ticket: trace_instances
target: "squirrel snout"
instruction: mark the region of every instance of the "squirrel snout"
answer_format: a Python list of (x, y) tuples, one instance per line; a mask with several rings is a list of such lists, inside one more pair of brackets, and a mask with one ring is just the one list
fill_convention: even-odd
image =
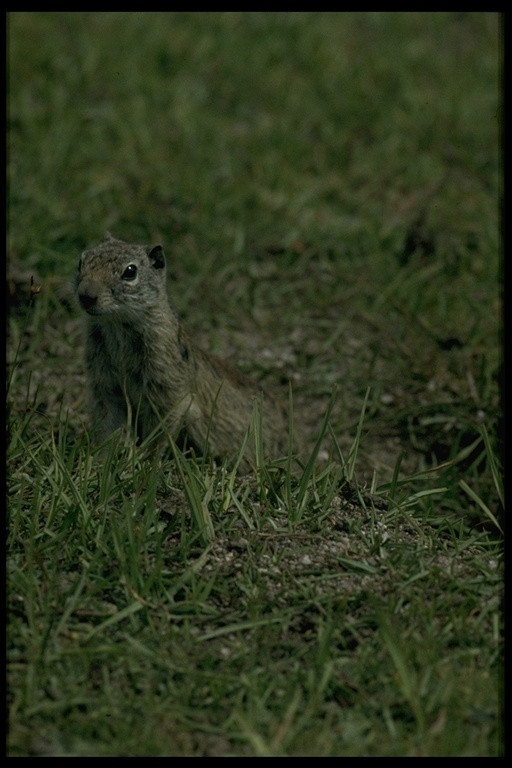
[(83, 309), (87, 311), (94, 307), (97, 303), (97, 296), (86, 293), (79, 293), (78, 298), (80, 305)]

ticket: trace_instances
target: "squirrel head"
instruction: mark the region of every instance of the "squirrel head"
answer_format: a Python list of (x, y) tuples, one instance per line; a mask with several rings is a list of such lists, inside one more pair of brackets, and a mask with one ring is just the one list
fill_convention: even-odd
[(167, 303), (166, 284), (166, 263), (163, 249), (160, 244), (146, 245), (130, 244), (117, 239), (107, 233), (102, 242), (94, 248), (84, 251), (81, 257), (75, 281), (75, 291), (79, 306), (90, 315), (97, 317), (102, 316), (127, 321), (133, 320), (140, 322), (141, 313), (150, 313)]

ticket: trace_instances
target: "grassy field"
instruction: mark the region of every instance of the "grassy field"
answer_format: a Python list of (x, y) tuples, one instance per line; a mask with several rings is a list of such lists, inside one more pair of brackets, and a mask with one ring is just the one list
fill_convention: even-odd
[[(491, 13), (13, 13), (8, 14), (8, 519), (7, 564), (8, 755), (54, 756), (297, 756), (494, 756), (502, 754), (503, 593), (503, 526), (501, 368), (501, 17)], [(126, 241), (162, 244), (168, 257), (170, 295), (191, 334), (204, 348), (230, 359), (285, 400), (290, 397), (301, 442), (300, 456), (238, 479), (225, 468), (181, 456), (159, 465), (113, 439), (102, 457), (89, 443), (84, 396), (83, 328), (69, 290), (81, 250), (99, 242), (105, 230)]]

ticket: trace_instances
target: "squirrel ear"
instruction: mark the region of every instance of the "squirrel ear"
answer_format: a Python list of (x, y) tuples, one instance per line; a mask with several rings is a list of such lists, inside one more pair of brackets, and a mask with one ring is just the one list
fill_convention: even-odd
[(161, 245), (154, 245), (149, 248), (148, 253), (148, 257), (153, 267), (157, 269), (163, 269), (165, 266), (165, 257), (163, 249)]
[(103, 236), (104, 241), (112, 240), (115, 239), (108, 230), (104, 232), (104, 238)]

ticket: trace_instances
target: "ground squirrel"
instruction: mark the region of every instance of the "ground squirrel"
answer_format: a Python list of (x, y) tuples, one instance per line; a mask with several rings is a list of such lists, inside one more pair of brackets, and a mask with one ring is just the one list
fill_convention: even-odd
[[(81, 255), (75, 283), (75, 292), (79, 305), (87, 314), (86, 363), (90, 415), (98, 437), (102, 440), (121, 427), (131, 426), (140, 441), (146, 438), (165, 423), (165, 427), (176, 441), (184, 436), (189, 446), (216, 459), (233, 459), (240, 450), (251, 421), (255, 401), (261, 397), (264, 453), (267, 458), (276, 458), (286, 454), (288, 442), (288, 421), (285, 410), (256, 384), (233, 367), (196, 347), (183, 328), (167, 296), (165, 256), (162, 247), (128, 244), (106, 233), (103, 242)], [(239, 469), (244, 473), (256, 464), (255, 442), (253, 437), (249, 441)], [(166, 440), (161, 431), (160, 440)]]

